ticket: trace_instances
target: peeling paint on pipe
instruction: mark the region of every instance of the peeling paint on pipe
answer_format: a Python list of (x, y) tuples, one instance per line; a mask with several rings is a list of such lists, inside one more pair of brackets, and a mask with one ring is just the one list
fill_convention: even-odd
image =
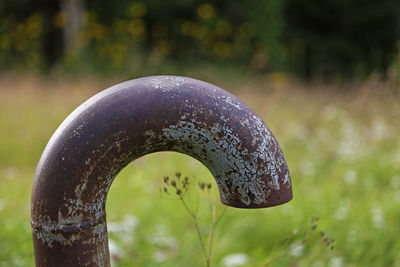
[(286, 203), (292, 199), (291, 181), (285, 159), (276, 140), (263, 121), (248, 106), (231, 94), (211, 84), (190, 78), (171, 76), (152, 76), (128, 81), (109, 88), (92, 97), (70, 114), (52, 136), (43, 153), (37, 168), (33, 187), (31, 207), (31, 221), (36, 262), (36, 266), (110, 266), (105, 211), (105, 204), (108, 191), (114, 179), (121, 169), (134, 160), (147, 154), (159, 151), (176, 151), (196, 158), (208, 168), (215, 178), (219, 189), (221, 202), (226, 205), (241, 208), (256, 208), (269, 207)]

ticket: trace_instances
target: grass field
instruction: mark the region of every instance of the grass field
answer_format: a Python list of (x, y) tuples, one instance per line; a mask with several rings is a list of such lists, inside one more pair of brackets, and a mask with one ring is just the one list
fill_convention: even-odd
[[(308, 85), (276, 79), (259, 78), (207, 80), (236, 94), (257, 112), (267, 123), (279, 142), (286, 157), (292, 178), (294, 198), (289, 204), (268, 209), (248, 210), (228, 208), (217, 227), (211, 266), (262, 266), (273, 258), (271, 266), (400, 266), (400, 100), (382, 83), (372, 80), (344, 86)], [(214, 185), (208, 195), (198, 193), (195, 187), (199, 181), (212, 181), (211, 173), (197, 161), (184, 155), (164, 152), (146, 156), (132, 163), (120, 173), (110, 190), (107, 206), (111, 252), (114, 266), (206, 266), (190, 216), (178, 201), (159, 193), (164, 175), (173, 176), (178, 170), (191, 178), (193, 186), (190, 192), (192, 206), (199, 202), (198, 217), (200, 229), (206, 239), (210, 233), (210, 202), (219, 197)], [(0, 266), (34, 266), (34, 261), (29, 220), (29, 208), (32, 182), (37, 162), (48, 140), (57, 127), (72, 110), (93, 94), (119, 81), (73, 80), (52, 78), (48, 80), (31, 77), (1, 77), (0, 85)], [(336, 240), (326, 247), (320, 231)], [(312, 217), (319, 217), (317, 228), (309, 235)], [(217, 214), (225, 208), (218, 203)]]

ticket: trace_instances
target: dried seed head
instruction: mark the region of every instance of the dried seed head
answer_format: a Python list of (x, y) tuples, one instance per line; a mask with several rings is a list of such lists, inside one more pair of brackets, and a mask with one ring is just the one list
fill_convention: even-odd
[(176, 186), (177, 185), (175, 180), (172, 180), (171, 182), (171, 186), (175, 188)]
[(180, 196), (182, 195), (182, 191), (179, 189), (177, 189), (176, 192), (177, 195)]
[(179, 180), (181, 176), (181, 173), (180, 172), (176, 172), (176, 174), (175, 174), (178, 179)]
[(186, 188), (189, 183), (189, 178), (187, 177), (185, 177), (182, 183), (183, 188)]
[(203, 191), (204, 191), (206, 184), (204, 182), (200, 182), (202, 183), (199, 183), (199, 188)]
[(164, 176), (163, 179), (164, 183), (168, 183), (169, 179), (169, 177), (168, 176)]
[(315, 217), (312, 218), (312, 223), (314, 223), (318, 221), (319, 219), (319, 218), (315, 216)]

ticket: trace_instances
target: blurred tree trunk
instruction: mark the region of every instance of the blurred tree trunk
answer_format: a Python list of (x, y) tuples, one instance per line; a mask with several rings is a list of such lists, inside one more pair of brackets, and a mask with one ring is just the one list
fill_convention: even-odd
[(70, 52), (78, 49), (78, 35), (80, 31), (84, 25), (84, 15), (85, 13), (84, 0), (61, 0), (61, 9), (65, 17), (65, 23), (63, 31), (64, 51), (66, 52)]

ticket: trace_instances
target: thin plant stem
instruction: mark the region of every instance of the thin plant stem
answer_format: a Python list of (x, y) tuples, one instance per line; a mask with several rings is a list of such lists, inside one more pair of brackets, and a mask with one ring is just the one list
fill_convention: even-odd
[(227, 210), (229, 208), (226, 206), (225, 205), (223, 210), (216, 220), (215, 223), (217, 225)]
[(190, 215), (191, 215), (195, 229), (199, 239), (201, 246), (203, 255), (207, 261), (208, 258), (205, 247), (204, 242), (202, 238), (200, 230), (197, 222), (197, 218), (196, 214), (192, 211), (182, 197), (180, 197), (181, 202)]
[(207, 257), (207, 267), (209, 267), (211, 262), (212, 251), (214, 236), (215, 236), (216, 222), (216, 205), (215, 200), (214, 198), (211, 205), (212, 221), (212, 227), (210, 236), (209, 249)]
[[(187, 187), (189, 178), (185, 177), (184, 183), (180, 178), (182, 174), (178, 173), (175, 175), (177, 179), (170, 180), (168, 176), (164, 176), (164, 182), (165, 186), (160, 190), (161, 193), (165, 192), (164, 193), (169, 196), (171, 192), (178, 197), (186, 211), (187, 211), (192, 218), (193, 224), (201, 246), (201, 250), (206, 262), (206, 266), (209, 267), (211, 266), (211, 260), (215, 235), (216, 227), (218, 223), (225, 213), (227, 209), (226, 206), (218, 216), (217, 213), (217, 207), (215, 198), (211, 198), (210, 204), (211, 210), (211, 230), (209, 240), (208, 249), (205, 241), (206, 239), (202, 236), (197, 218), (197, 213), (199, 206), (200, 199), (198, 198), (194, 205), (192, 205), (191, 196), (188, 192), (188, 188)], [(204, 183), (199, 183), (199, 187), (203, 192), (208, 193), (212, 186), (208, 182), (207, 184), (203, 182)]]
[(275, 241), (270, 253), (270, 255), (273, 255), (278, 245), (281, 241), (286, 240), (285, 243), (284, 247), (286, 247), (288, 240), (294, 236), (296, 235), (293, 233), (292, 233), (287, 235), (283, 237), (282, 237)]
[[(288, 254), (297, 248), (308, 242), (309, 236), (311, 232), (309, 228), (305, 236), (301, 242), (297, 245), (274, 257), (272, 257), (268, 260), (266, 262), (263, 266), (264, 267), (268, 266), (270, 264), (274, 261)], [(288, 238), (287, 239), (283, 247), (286, 248), (288, 245), (291, 235), (290, 235), (286, 237)], [(273, 249), (274, 250), (275, 250), (276, 242)], [(281, 238), (280, 240), (282, 240)]]

